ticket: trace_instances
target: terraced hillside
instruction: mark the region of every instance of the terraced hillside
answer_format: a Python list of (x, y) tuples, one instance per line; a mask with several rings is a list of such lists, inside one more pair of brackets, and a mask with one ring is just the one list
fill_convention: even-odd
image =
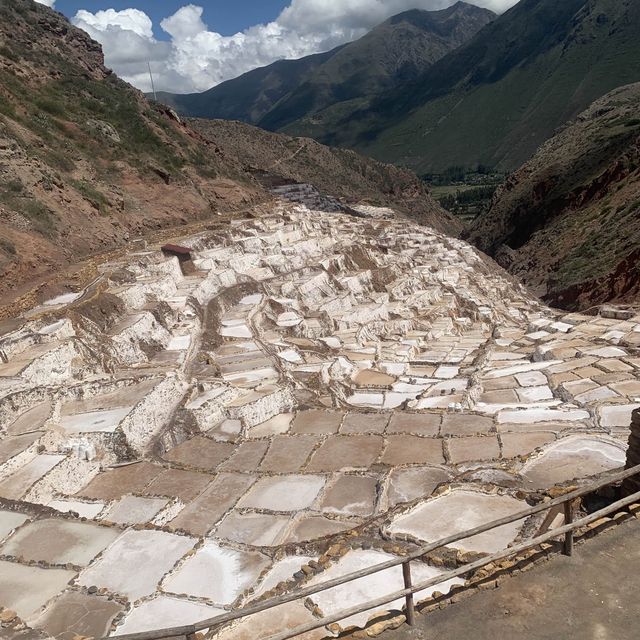
[(457, 218), (436, 204), (426, 185), (411, 172), (395, 166), (383, 164), (349, 150), (324, 146), (309, 138), (295, 138), (270, 132), (245, 124), (220, 120), (194, 119), (187, 121), (191, 127), (225, 154), (232, 154), (250, 171), (259, 177), (264, 176), (263, 184), (287, 182), (310, 184), (322, 192), (339, 198), (349, 205), (368, 205), (381, 208), (391, 208), (398, 214), (456, 237), (462, 230), (462, 225)]
[(489, 211), (476, 220), (467, 234), (469, 239), (491, 255), (540, 295), (565, 308), (585, 308), (607, 301), (634, 301), (640, 294), (640, 84), (634, 84), (616, 90), (596, 102), (539, 149), (533, 158), (511, 176), (497, 194)]
[[(175, 239), (184, 248), (147, 246), (106, 264), (95, 286), (50, 301), (15, 318), (13, 329), (0, 334), (0, 600), (12, 639), (115, 635), (192, 623), (272, 595), (325, 580), (407, 554), (419, 544), (517, 512), (589, 477), (624, 465), (631, 413), (640, 394), (640, 310), (607, 309), (600, 315), (562, 314), (537, 302), (505, 272), (466, 243), (407, 222), (317, 212), (284, 203), (254, 210), (197, 234)], [(312, 595), (309, 606), (296, 602), (209, 633), (216, 640), (260, 639), (402, 587), (401, 572), (396, 568), (347, 587)], [(446, 570), (548, 529), (550, 522), (541, 514), (472, 538), (414, 564), (416, 580), (435, 578)], [(445, 581), (420, 594), (447, 593), (458, 581)], [(367, 614), (344, 620), (343, 627), (367, 624)], [(313, 638), (333, 637), (339, 628), (317, 630)]]
[[(231, 146), (224, 151), (183, 123), (168, 108), (150, 104), (141, 93), (117, 78), (104, 64), (101, 47), (57, 13), (31, 0), (0, 1), (0, 293), (5, 304), (22, 294), (26, 285), (40, 285), (40, 297), (58, 293), (49, 276), (89, 256), (126, 245), (132, 239), (161, 229), (205, 220), (218, 213), (237, 210), (271, 197)], [(448, 224), (443, 210), (432, 200), (416, 176), (353, 155), (347, 164), (341, 152), (332, 166), (330, 150), (322, 149), (329, 173), (334, 167), (334, 196), (356, 184), (369, 172), (377, 176), (380, 186), (370, 178), (358, 194), (364, 199), (395, 201), (394, 209), (412, 215), (402, 192), (413, 191), (421, 196), (413, 201), (416, 216), (426, 215), (430, 223), (443, 230)], [(96, 277), (95, 264), (88, 271), (88, 277)]]

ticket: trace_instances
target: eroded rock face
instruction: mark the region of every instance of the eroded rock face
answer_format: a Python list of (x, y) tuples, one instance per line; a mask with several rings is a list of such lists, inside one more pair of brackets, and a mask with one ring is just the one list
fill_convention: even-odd
[[(322, 577), (312, 561), (339, 541), (353, 552), (342, 563), (336, 555), (327, 570), (337, 572), (375, 561), (390, 544), (414, 546), (520, 510), (556, 484), (572, 483), (624, 464), (632, 410), (639, 406), (640, 360), (634, 340), (640, 333), (640, 312), (565, 315), (543, 306), (498, 267), (462, 241), (392, 219), (322, 213), (286, 204), (179, 241), (191, 248), (196, 272), (184, 276), (177, 261), (151, 246), (104, 266), (96, 298), (91, 290), (56, 298), (17, 319), (0, 338), (0, 497), (18, 501), (16, 506), (0, 503), (0, 553), (11, 559), (0, 576), (0, 605), (18, 608), (28, 624), (44, 629), (79, 628), (74, 613), (97, 588), (118, 606), (88, 599), (86, 605), (109, 634), (140, 631), (170, 623), (193, 622), (242, 605), (289, 580), (288, 587)], [(488, 537), (466, 541), (459, 548), (475, 552), (490, 552), (531, 533), (520, 521)], [(220, 640), (277, 631), (281, 620), (266, 614), (221, 632)], [(342, 596), (331, 594), (317, 603), (323, 611), (334, 611)], [(293, 607), (281, 619), (308, 621), (308, 611)], [(99, 323), (91, 305), (102, 307), (110, 299), (108, 319)], [(438, 575), (434, 567), (422, 566), (425, 577)], [(34, 581), (29, 597), (15, 595)]]

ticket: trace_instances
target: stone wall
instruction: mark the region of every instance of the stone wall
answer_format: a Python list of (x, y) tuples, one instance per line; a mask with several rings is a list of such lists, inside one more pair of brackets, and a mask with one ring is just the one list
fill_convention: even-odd
[[(627, 454), (627, 469), (639, 465), (640, 465), (640, 408), (633, 411), (631, 425), (631, 431), (629, 441), (629, 448)], [(640, 491), (640, 474), (627, 480), (624, 484), (624, 492), (626, 496)]]

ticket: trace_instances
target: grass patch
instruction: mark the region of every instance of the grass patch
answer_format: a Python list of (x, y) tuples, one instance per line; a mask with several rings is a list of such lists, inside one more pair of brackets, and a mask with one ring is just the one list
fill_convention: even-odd
[(0, 46), (0, 56), (8, 59), (14, 62), (19, 62), (20, 58), (13, 50), (6, 46)]
[(98, 190), (85, 180), (72, 180), (71, 182), (73, 186), (83, 197), (86, 200), (103, 215), (108, 215), (109, 200)]
[(7, 254), (13, 256), (17, 253), (15, 245), (12, 242), (5, 238), (0, 238), (0, 250), (5, 252)]
[(2, 189), (9, 194), (15, 195), (19, 195), (23, 194), (24, 190), (24, 186), (22, 182), (18, 179), (12, 179), (2, 185)]
[(16, 117), (16, 113), (14, 105), (4, 96), (0, 94), (0, 113), (13, 119), (17, 118)]
[(43, 203), (37, 199), (28, 195), (22, 182), (18, 180), (10, 180), (0, 185), (0, 202), (11, 210), (27, 218), (38, 232), (48, 237), (52, 236), (55, 229), (55, 217), (52, 211)]
[(64, 116), (65, 112), (64, 106), (59, 102), (55, 100), (51, 99), (44, 98), (40, 98), (35, 101), (35, 105), (40, 109), (48, 113), (48, 114), (60, 117)]

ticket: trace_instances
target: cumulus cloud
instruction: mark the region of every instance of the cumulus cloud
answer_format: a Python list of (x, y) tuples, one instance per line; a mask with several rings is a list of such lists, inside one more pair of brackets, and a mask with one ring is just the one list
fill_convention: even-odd
[[(414, 8), (429, 10), (444, 9), (457, 0), (292, 0), (275, 21), (255, 26), (231, 36), (224, 36), (212, 30), (203, 22), (203, 8), (190, 3), (160, 22), (160, 28), (170, 36), (170, 42), (154, 38), (152, 21), (144, 12), (133, 8), (120, 11), (111, 9), (94, 13), (84, 10), (79, 10), (71, 22), (86, 31), (103, 45), (106, 61), (119, 75), (144, 91), (151, 90), (147, 64), (151, 62), (157, 89), (178, 92), (202, 91), (257, 67), (266, 65), (280, 59), (293, 59), (330, 49), (360, 37), (376, 25), (393, 15)], [(518, 0), (473, 0), (474, 4), (500, 12), (512, 6)]]

